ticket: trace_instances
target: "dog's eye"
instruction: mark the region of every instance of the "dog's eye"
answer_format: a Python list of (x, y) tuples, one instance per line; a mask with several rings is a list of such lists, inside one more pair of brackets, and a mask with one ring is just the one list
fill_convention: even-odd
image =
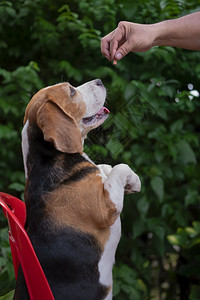
[(76, 90), (74, 88), (70, 87), (70, 96), (72, 97), (76, 94)]

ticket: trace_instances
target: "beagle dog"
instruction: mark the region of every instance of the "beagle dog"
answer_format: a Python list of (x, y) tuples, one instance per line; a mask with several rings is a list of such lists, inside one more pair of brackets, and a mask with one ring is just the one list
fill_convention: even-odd
[[(113, 167), (106, 165), (95, 165), (83, 151), (83, 144), (88, 132), (103, 123), (107, 118), (109, 113), (108, 109), (103, 106), (106, 98), (106, 90), (99, 78), (86, 83), (76, 88), (67, 83), (62, 83), (44, 88), (34, 95), (26, 109), (22, 134), (22, 146), (26, 180), (25, 193), (25, 200), (27, 212), (26, 229), (45, 274), (55, 299), (60, 300), (107, 300), (112, 299), (112, 268), (114, 263), (116, 250), (121, 234), (120, 214), (123, 207), (124, 192), (130, 193), (139, 192), (141, 187), (139, 177), (132, 171), (128, 165), (120, 164)], [(24, 300), (29, 298), (22, 271), (20, 269), (14, 299)]]

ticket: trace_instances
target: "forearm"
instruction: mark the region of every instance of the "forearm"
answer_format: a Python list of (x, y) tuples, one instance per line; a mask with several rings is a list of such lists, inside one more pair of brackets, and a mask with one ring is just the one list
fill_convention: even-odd
[(153, 24), (153, 26), (155, 37), (153, 45), (178, 47), (193, 50), (200, 50), (200, 11), (177, 19), (169, 20)]
[(103, 38), (102, 37), (101, 48), (102, 52), (105, 57), (110, 60), (115, 60), (116, 62), (122, 58), (130, 52), (142, 52), (146, 51), (150, 49), (154, 46), (165, 46), (178, 47), (193, 50), (200, 50), (200, 12), (196, 12), (177, 19), (167, 20), (158, 23), (152, 24), (139, 24), (130, 22), (122, 21), (119, 23), (117, 28)]

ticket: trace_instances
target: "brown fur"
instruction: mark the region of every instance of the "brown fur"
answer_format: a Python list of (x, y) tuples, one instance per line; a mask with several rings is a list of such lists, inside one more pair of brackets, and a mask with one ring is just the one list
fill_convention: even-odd
[(118, 215), (115, 205), (110, 200), (108, 192), (103, 189), (102, 181), (100, 176), (91, 174), (79, 182), (74, 182), (67, 186), (62, 186), (54, 193), (48, 195), (46, 213), (53, 218), (51, 220), (60, 226), (68, 225), (78, 230), (92, 234), (97, 238), (103, 249), (108, 238), (110, 233), (110, 227), (115, 221)]
[(70, 97), (70, 85), (65, 83), (60, 85), (41, 90), (32, 98), (27, 107), (24, 120), (24, 124), (28, 118), (31, 124), (36, 123), (40, 127), (43, 132), (45, 140), (49, 142), (53, 142), (56, 149), (62, 152), (71, 153), (77, 153), (75, 152), (83, 153), (83, 149), (81, 139), (81, 133), (78, 127), (80, 121), (85, 113), (86, 108), (81, 95), (77, 90), (75, 97)]

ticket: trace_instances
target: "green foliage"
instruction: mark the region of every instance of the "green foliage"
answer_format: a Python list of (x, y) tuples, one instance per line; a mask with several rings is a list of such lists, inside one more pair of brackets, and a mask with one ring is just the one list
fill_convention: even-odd
[[(101, 128), (90, 134), (85, 146), (85, 152), (97, 163), (116, 164), (120, 162), (129, 164), (140, 176), (142, 183), (142, 190), (140, 194), (126, 196), (122, 218), (122, 238), (118, 249), (114, 271), (114, 300), (128, 299), (163, 299), (167, 300), (178, 299), (200, 300), (199, 239), (200, 190), (199, 185), (200, 177), (199, 154), (200, 138), (199, 97), (192, 95), (189, 85), (195, 90), (199, 89), (200, 69), (200, 53), (167, 47), (155, 47), (147, 52), (130, 54), (115, 67), (102, 56), (100, 50), (100, 38), (115, 28), (121, 19), (141, 23), (151, 23), (180, 16), (200, 9), (200, 2), (195, 0), (151, 0), (125, 1), (111, 0), (60, 0), (56, 1), (50, 0), (0, 0), (0, 33), (1, 37), (0, 50), (0, 78), (1, 82), (0, 97), (0, 190), (22, 197), (24, 186), (24, 175), (21, 150), (21, 132), (25, 107), (33, 94), (41, 87), (68, 80), (75, 86), (98, 77), (102, 79), (108, 91), (107, 105), (111, 111), (110, 117)], [(0, 211), (0, 297), (14, 288), (14, 275), (11, 266), (11, 259), (3, 215)]]
[(12, 291), (7, 294), (1, 297), (0, 296), (0, 300), (12, 300), (14, 295), (14, 291)]
[(145, 284), (142, 280), (138, 278), (138, 274), (136, 271), (125, 264), (119, 264), (114, 270), (114, 276), (115, 280), (113, 290), (113, 296), (120, 300), (124, 299), (128, 299), (132, 300), (133, 299), (137, 300), (141, 299), (142, 296), (144, 300), (147, 294), (147, 288)]
[(9, 289), (14, 288), (15, 279), (14, 278), (14, 272), (11, 254), (10, 249), (10, 245), (8, 239), (8, 235), (7, 228), (4, 228), (0, 230), (0, 255), (1, 253), (0, 260), (0, 295), (4, 295), (8, 290)]
[(170, 235), (167, 237), (169, 241), (172, 245), (177, 245), (184, 249), (189, 249), (196, 245), (200, 244), (200, 222), (196, 221), (197, 222), (192, 222), (192, 226), (183, 228), (179, 228), (177, 229), (177, 233), (173, 235)]

